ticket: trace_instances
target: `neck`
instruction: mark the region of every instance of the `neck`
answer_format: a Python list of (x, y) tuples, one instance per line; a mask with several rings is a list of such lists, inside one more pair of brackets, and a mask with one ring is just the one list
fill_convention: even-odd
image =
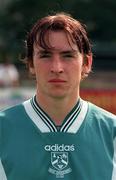
[(73, 97), (72, 96), (67, 98), (58, 99), (52, 98), (47, 98), (42, 96), (38, 93), (37, 92), (36, 98), (37, 102), (46, 113), (47, 113), (57, 126), (60, 126), (62, 123), (67, 114), (69, 113), (76, 104), (79, 98), (79, 96), (77, 95)]

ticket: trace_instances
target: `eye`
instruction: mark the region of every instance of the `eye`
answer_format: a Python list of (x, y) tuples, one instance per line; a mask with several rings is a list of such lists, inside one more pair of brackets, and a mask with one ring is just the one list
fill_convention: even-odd
[(67, 54), (62, 57), (75, 57), (71, 54)]
[(73, 50), (68, 50), (70, 51), (66, 51), (62, 52), (62, 57), (67, 60), (70, 60), (77, 57), (77, 51)]
[(52, 56), (49, 54), (40, 54), (40, 58), (48, 58)]
[(50, 52), (46, 51), (43, 51), (39, 53), (39, 58), (46, 59), (47, 58), (51, 58), (52, 54)]
[(64, 53), (63, 58), (67, 59), (71, 59), (75, 57), (74, 54), (70, 53), (66, 54), (65, 55)]

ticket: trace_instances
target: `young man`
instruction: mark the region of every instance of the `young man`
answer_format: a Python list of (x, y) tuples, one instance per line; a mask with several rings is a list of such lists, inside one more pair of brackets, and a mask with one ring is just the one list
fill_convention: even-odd
[(1, 112), (0, 119), (0, 164), (2, 180), (53, 180), (57, 179), (72, 180), (116, 180), (116, 116), (92, 104), (81, 99), (80, 94), (80, 82), (91, 72), (92, 58), (91, 45), (87, 36), (87, 32), (82, 24), (68, 15), (61, 13), (52, 16), (48, 16), (41, 19), (36, 23), (28, 35), (27, 40), (27, 44), (26, 61), (30, 71), (36, 78), (37, 85), (36, 88), (36, 95), (27, 101), (21, 104)]

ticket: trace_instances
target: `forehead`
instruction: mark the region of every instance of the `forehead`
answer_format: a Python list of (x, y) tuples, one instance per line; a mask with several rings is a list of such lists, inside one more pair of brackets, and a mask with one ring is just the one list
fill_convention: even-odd
[[(50, 50), (52, 50), (56, 51), (54, 50), (58, 51), (56, 50), (60, 51), (73, 50), (77, 51), (78, 49), (77, 45), (75, 44), (77, 43), (72, 42), (71, 38), (66, 32), (62, 31), (51, 31), (49, 30), (45, 35), (44, 40), (46, 44), (50, 47)], [(34, 44), (34, 48), (37, 49), (35, 48), (40, 49), (45, 49), (43, 48), (38, 44)]]

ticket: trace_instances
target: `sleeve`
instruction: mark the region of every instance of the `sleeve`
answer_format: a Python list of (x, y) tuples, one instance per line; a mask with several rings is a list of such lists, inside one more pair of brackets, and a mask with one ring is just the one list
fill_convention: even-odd
[(2, 124), (1, 115), (0, 113), (0, 157), (1, 159), (1, 153), (2, 141), (2, 127), (1, 126), (2, 126), (1, 122)]
[(116, 136), (113, 141), (114, 146), (114, 150), (113, 161), (113, 167), (112, 176), (112, 180), (116, 180)]
[(1, 159), (0, 160), (0, 180), (7, 180), (7, 178), (2, 164)]
[(2, 127), (3, 115), (4, 114), (0, 113), (0, 180), (7, 180), (7, 179), (4, 169), (2, 162)]
[(112, 180), (116, 180), (116, 115), (112, 116), (114, 117), (113, 120), (113, 131), (114, 129), (113, 134), (113, 144), (114, 148), (113, 161), (113, 167), (112, 176)]

